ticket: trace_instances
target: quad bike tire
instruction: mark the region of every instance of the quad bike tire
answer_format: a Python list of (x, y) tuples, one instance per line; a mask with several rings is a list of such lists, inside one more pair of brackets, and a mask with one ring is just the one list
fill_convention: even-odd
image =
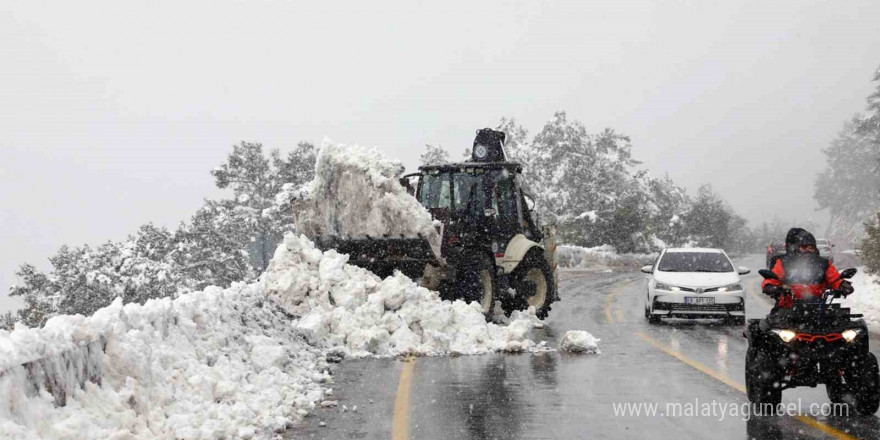
[(536, 316), (543, 320), (548, 316), (551, 309), (551, 304), (556, 295), (556, 288), (552, 272), (547, 262), (543, 257), (543, 253), (529, 252), (517, 268), (513, 276), (516, 295), (508, 299), (502, 304), (505, 314), (509, 316), (514, 310), (524, 310), (531, 306), (535, 306)]
[(864, 359), (860, 369), (861, 375), (856, 381), (857, 386), (854, 394), (855, 398), (855, 408), (858, 413), (862, 415), (874, 415), (880, 407), (880, 369), (878, 369), (878, 362), (876, 356), (872, 353), (868, 353)]
[(773, 359), (767, 354), (755, 347), (749, 347), (747, 351), (745, 368), (746, 388), (748, 400), (753, 404), (760, 405), (771, 405), (773, 409), (781, 403), (782, 390), (778, 387), (774, 387), (775, 378), (773, 373), (776, 369)]
[(880, 407), (880, 372), (878, 372), (878, 363), (874, 354), (868, 353), (858, 366), (844, 373), (849, 383), (845, 384), (840, 381), (833, 381), (826, 383), (826, 389), (829, 400), (833, 403), (840, 404), (847, 404), (859, 415), (874, 415)]

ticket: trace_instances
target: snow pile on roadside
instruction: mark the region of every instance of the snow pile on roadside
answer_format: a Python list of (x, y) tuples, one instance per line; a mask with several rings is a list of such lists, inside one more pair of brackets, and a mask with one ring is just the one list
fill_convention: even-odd
[(877, 283), (880, 279), (877, 275), (865, 274), (863, 266), (851, 281), (854, 288), (854, 293), (844, 300), (843, 304), (847, 307), (851, 307), (853, 313), (861, 313), (872, 331), (880, 331), (880, 284)]
[(405, 169), (399, 161), (387, 159), (379, 150), (331, 143), (325, 140), (317, 155), (314, 179), (292, 193), (282, 193), (278, 197), (295, 200), (294, 214), (298, 231), (312, 237), (319, 235), (335, 235), (339, 236), (362, 235), (381, 236), (385, 234), (413, 236), (420, 235), (427, 239), (438, 256), (441, 238), (435, 228), (430, 214), (398, 181)]
[(563, 268), (584, 269), (600, 267), (604, 268), (609, 267), (634, 269), (645, 265), (652, 264), (658, 254), (618, 254), (611, 245), (606, 245), (590, 248), (568, 245), (560, 245), (557, 249), (557, 256), (558, 266)]
[(475, 303), (441, 301), (437, 293), (424, 288), (399, 273), (383, 280), (366, 270), (346, 264), (348, 257), (333, 250), (321, 252), (306, 237), (288, 234), (261, 279), (267, 295), (293, 315), (302, 316), (295, 325), (311, 342), (323, 348), (342, 352), (352, 357), (414, 355), (440, 355), (449, 353), (474, 354), (496, 351), (518, 352), (532, 349), (536, 345), (525, 336), (537, 321), (533, 311), (515, 314), (506, 327), (486, 322), (479, 305)]
[[(259, 284), (239, 284), (224, 290), (214, 287), (173, 299), (150, 300), (144, 305), (130, 304), (123, 306), (120, 300), (88, 317), (64, 315), (50, 319), (43, 329), (18, 328), (12, 332), (0, 332), (0, 438), (93, 439), (101, 438), (154, 439), (184, 439), (268, 437), (301, 416), (325, 396), (321, 384), (330, 380), (322, 352), (306, 343), (290, 325), (289, 315), (266, 299)], [(60, 395), (67, 405), (55, 407)], [(31, 387), (43, 388), (35, 395)]]
[(589, 333), (585, 331), (573, 330), (565, 332), (560, 344), (560, 350), (573, 353), (582, 353), (599, 354), (600, 352), (598, 346), (599, 340)]

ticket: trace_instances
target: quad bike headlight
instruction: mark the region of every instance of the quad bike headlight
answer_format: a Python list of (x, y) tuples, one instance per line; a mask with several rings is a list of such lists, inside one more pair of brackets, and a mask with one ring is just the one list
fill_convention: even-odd
[(682, 290), (677, 286), (674, 286), (659, 282), (655, 282), (655, 289), (659, 290), (670, 291), (678, 291)]
[(789, 342), (796, 337), (796, 333), (790, 330), (785, 329), (781, 330), (779, 330), (773, 329), (775, 330), (771, 330), (784, 342)]
[(861, 331), (860, 329), (847, 329), (841, 333), (842, 337), (847, 341), (845, 342), (852, 342), (858, 335)]

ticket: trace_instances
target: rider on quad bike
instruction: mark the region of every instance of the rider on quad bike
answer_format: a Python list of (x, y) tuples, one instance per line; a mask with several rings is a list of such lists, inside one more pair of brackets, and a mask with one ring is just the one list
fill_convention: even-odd
[(745, 369), (747, 395), (750, 402), (761, 406), (761, 411), (774, 411), (781, 401), (781, 394), (784, 389), (825, 384), (829, 399), (834, 403), (847, 405), (863, 415), (874, 414), (880, 406), (880, 371), (876, 357), (868, 349), (868, 329), (861, 315), (854, 314), (833, 300), (852, 293), (852, 285), (846, 280), (856, 274), (856, 269), (848, 269), (838, 273), (831, 263), (815, 254), (815, 239), (807, 231), (796, 229), (790, 231), (786, 241), (790, 252), (774, 264), (773, 270), (759, 270), (760, 274), (765, 278), (763, 291), (777, 298), (776, 306), (765, 319), (749, 319), (744, 335), (748, 340)]
[[(775, 312), (780, 309), (791, 309), (796, 301), (802, 301), (815, 302), (821, 300), (822, 293), (829, 289), (841, 292), (845, 297), (854, 291), (851, 284), (844, 279), (840, 278), (838, 271), (829, 260), (819, 255), (813, 234), (801, 228), (791, 228), (788, 233), (785, 240), (786, 254), (776, 259), (771, 268), (777, 279), (765, 279), (762, 285), (762, 291), (776, 300), (776, 305), (771, 313)], [(787, 284), (791, 291), (791, 295), (786, 295), (782, 284)]]

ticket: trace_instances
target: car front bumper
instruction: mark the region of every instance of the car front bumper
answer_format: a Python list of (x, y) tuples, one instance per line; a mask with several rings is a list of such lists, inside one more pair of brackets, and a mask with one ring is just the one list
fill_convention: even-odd
[[(727, 316), (745, 317), (745, 304), (743, 292), (735, 292), (719, 294), (696, 294), (688, 292), (669, 292), (659, 293), (654, 296), (652, 303), (651, 313), (655, 315), (675, 317), (692, 318)], [(709, 297), (714, 298), (714, 304), (708, 305), (685, 304), (685, 297)]]

